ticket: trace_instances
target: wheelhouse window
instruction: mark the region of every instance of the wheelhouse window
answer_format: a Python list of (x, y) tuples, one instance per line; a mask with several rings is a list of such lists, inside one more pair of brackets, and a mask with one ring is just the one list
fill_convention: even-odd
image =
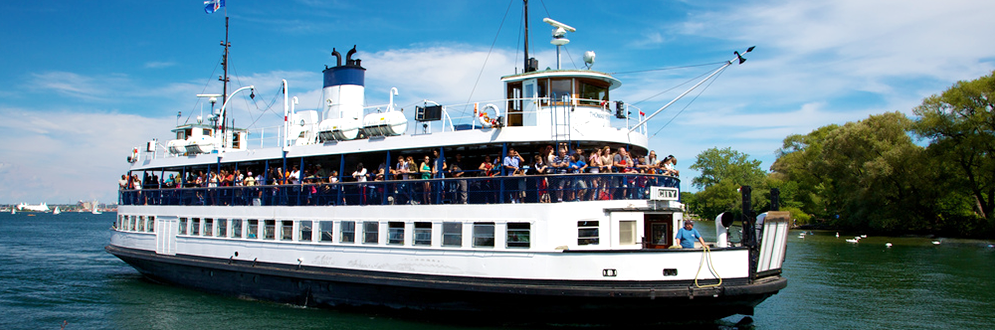
[(217, 237), (229, 237), (228, 228), (228, 220), (226, 219), (218, 219), (217, 222), (218, 233)]
[(494, 247), (494, 230), (495, 226), (493, 222), (484, 222), (480, 223), (474, 223), (473, 228), (473, 247)]
[(190, 229), (190, 235), (197, 236), (201, 235), (200, 234), (200, 218), (193, 218), (191, 222)]
[(379, 226), (378, 222), (374, 221), (367, 221), (363, 223), (363, 244), (378, 244)]
[(578, 245), (599, 245), (599, 221), (578, 221)]
[(432, 246), (432, 222), (416, 222), (414, 230), (413, 244), (417, 246)]
[(355, 243), (355, 221), (342, 221), (340, 231), (341, 229), (341, 234), (340, 243)]
[(508, 248), (530, 248), (530, 223), (507, 223), (507, 238), (506, 242)]
[(581, 104), (592, 105), (600, 105), (600, 101), (607, 100), (609, 99), (608, 85), (604, 82), (586, 79), (577, 79), (578, 94)]
[(187, 225), (188, 221), (187, 218), (180, 218), (179, 221), (179, 234), (185, 235), (189, 234), (187, 232)]
[(298, 241), (312, 241), (312, 221), (300, 221), (299, 226), (299, 236)]
[(287, 220), (282, 220), (281, 223), (281, 240), (288, 241), (292, 240), (293, 236), (293, 221)]
[(320, 221), (319, 224), (320, 236), (319, 241), (329, 243), (333, 241), (333, 221)]
[(566, 96), (572, 96), (572, 78), (559, 78), (557, 79), (551, 79), (550, 84), (550, 92), (553, 102), (562, 102), (565, 95)]
[(404, 245), (404, 222), (388, 222), (388, 245)]
[(448, 247), (462, 247), (462, 223), (443, 223), (443, 240), (442, 245)]
[(251, 239), (256, 239), (258, 238), (259, 228), (258, 220), (253, 219), (249, 219), (248, 222), (246, 234), (246, 238)]
[(275, 238), (275, 220), (264, 220), (263, 237), (264, 240), (274, 240)]
[(242, 238), (242, 220), (240, 219), (233, 219), (231, 224), (232, 230), (232, 236), (230, 237), (237, 238)]
[(204, 225), (203, 236), (209, 236), (207, 237), (213, 236), (213, 219), (209, 218), (205, 218), (204, 221)]

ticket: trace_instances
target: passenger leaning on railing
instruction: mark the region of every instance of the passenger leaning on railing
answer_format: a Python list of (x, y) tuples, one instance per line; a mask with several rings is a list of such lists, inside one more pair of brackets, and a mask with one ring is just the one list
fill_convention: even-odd
[[(566, 174), (569, 167), (570, 158), (567, 154), (566, 148), (559, 148), (558, 154), (550, 165), (553, 169), (553, 174)], [(563, 201), (563, 196), (564, 190), (569, 180), (567, 178), (559, 176), (554, 178), (557, 198), (558, 203)]]
[(585, 171), (588, 166), (584, 160), (582, 154), (576, 152), (571, 158), (569, 165), (569, 173), (575, 174), (572, 179), (571, 190), (569, 199), (575, 201), (587, 200), (586, 193), (587, 195), (587, 186), (585, 182), (584, 176), (579, 175)]

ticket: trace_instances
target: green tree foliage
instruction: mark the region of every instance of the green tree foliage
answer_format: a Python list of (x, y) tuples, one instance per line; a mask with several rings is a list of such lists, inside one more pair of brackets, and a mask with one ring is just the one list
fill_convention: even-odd
[(950, 193), (940, 201), (946, 212), (944, 220), (959, 222), (961, 226), (973, 227), (981, 225), (991, 228), (995, 212), (995, 114), (995, 72), (972, 81), (960, 81), (941, 94), (928, 97), (912, 111), (919, 117), (913, 128), (916, 134), (929, 139), (928, 154), (933, 157), (940, 172), (937, 184)]
[(728, 147), (723, 149), (711, 148), (700, 153), (690, 168), (700, 171), (701, 174), (693, 179), (692, 184), (703, 189), (696, 194), (690, 206), (693, 212), (706, 219), (712, 219), (720, 213), (738, 209), (741, 204), (741, 196), (737, 190), (740, 186), (749, 185), (754, 187), (754, 205), (757, 205), (757, 200), (766, 198), (767, 190), (758, 189), (762, 184), (766, 176), (765, 172), (761, 169), (759, 160), (749, 159), (749, 155), (735, 151)]

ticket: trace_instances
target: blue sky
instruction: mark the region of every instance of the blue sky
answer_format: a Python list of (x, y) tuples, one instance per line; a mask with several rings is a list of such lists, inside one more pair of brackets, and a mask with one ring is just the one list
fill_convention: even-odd
[[(746, 64), (728, 69), (692, 103), (680, 102), (649, 123), (651, 133), (674, 120), (650, 140), (653, 150), (678, 157), (685, 190), (696, 173), (687, 169), (699, 152), (710, 147), (731, 147), (771, 165), (784, 137), (889, 111), (910, 112), (925, 97), (942, 91), (959, 80), (971, 80), (995, 70), (995, 46), (989, 34), (995, 30), (995, 1), (635, 1), (531, 0), (530, 5), (531, 51), (542, 67), (555, 66), (555, 49), (548, 44), (550, 29), (541, 19), (548, 16), (577, 28), (564, 55), (564, 68), (581, 67), (583, 51), (597, 52), (596, 70), (612, 73), (719, 62), (730, 59), (733, 51), (757, 45)], [(128, 169), (125, 159), (131, 149), (154, 137), (166, 140), (177, 121), (193, 120), (205, 106), (193, 94), (220, 92), (219, 77), (225, 13), (205, 14), (202, 1), (7, 1), (0, 4), (0, 172), (0, 203), (69, 203), (81, 199), (116, 200), (116, 178)], [(343, 53), (356, 44), (367, 71), (367, 104), (385, 104), (390, 87), (400, 90), (394, 103), (408, 109), (426, 99), (451, 104), (500, 98), (499, 77), (521, 68), (521, 1), (228, 1), (227, 14), (231, 17), (232, 79), (236, 86), (256, 85), (255, 103), (238, 98), (231, 109), (238, 126), (269, 127), (282, 121), (279, 79), (288, 79), (291, 94), (300, 97), (299, 109), (315, 109), (319, 104), (322, 68), (335, 62), (329, 54), (334, 46)], [(611, 97), (633, 104), (706, 72), (711, 66), (616, 75), (624, 83)], [(636, 104), (649, 113), (679, 94), (679, 89)]]

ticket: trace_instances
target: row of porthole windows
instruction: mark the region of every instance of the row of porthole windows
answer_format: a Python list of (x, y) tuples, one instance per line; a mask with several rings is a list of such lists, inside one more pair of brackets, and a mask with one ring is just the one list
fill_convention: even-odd
[[(213, 237), (259, 240), (352, 244), (380, 244), (406, 246), (425, 246), (462, 247), (466, 245), (476, 248), (495, 248), (495, 233), (498, 223), (492, 222), (475, 222), (471, 223), (453, 222), (434, 223), (430, 222), (374, 221), (334, 221), (231, 219), (191, 218), (181, 217), (179, 221), (178, 235), (188, 236)], [(504, 247), (509, 248), (531, 248), (531, 224), (527, 222), (509, 222), (500, 224), (504, 231)], [(464, 224), (468, 225), (470, 232), (464, 234)], [(471, 238), (469, 242), (464, 242), (464, 235)], [(386, 235), (381, 243), (381, 234), (385, 231)]]
[(154, 232), (155, 222), (155, 216), (146, 216), (124, 215), (119, 215), (115, 226), (116, 230), (138, 232)]

